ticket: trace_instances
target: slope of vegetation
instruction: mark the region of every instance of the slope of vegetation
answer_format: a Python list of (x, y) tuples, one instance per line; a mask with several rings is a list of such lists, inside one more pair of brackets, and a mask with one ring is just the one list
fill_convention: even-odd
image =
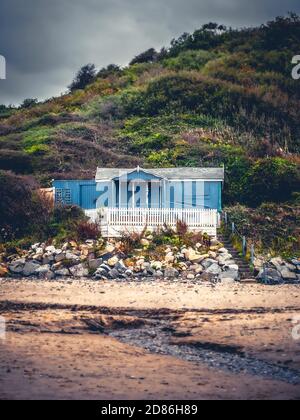
[(211, 23), (190, 34), (184, 34), (159, 52), (151, 49), (134, 58), (128, 67), (121, 69), (113, 64), (97, 73), (94, 65), (84, 66), (73, 81), (68, 94), (38, 104), (35, 100), (26, 100), (19, 109), (0, 107), (0, 169), (12, 171), (20, 175), (32, 175), (44, 186), (48, 186), (53, 178), (90, 178), (94, 176), (96, 166), (108, 166), (127, 167), (139, 164), (145, 167), (164, 166), (226, 165), (225, 203), (229, 205), (239, 203), (255, 208), (265, 202), (279, 203), (287, 200), (296, 207), (295, 193), (299, 192), (300, 178), (299, 159), (300, 145), (300, 83), (291, 77), (292, 57), (299, 52), (300, 38), (300, 18), (293, 13), (257, 28), (235, 30)]

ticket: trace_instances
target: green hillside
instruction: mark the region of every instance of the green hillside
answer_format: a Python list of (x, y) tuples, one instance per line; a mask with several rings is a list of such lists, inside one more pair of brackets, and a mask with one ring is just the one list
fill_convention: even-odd
[(96, 74), (83, 89), (71, 89), (70, 93), (41, 103), (26, 101), (20, 109), (0, 107), (0, 169), (13, 171), (18, 174), (32, 174), (46, 187), (52, 178), (90, 178), (94, 176), (96, 166), (176, 166), (225, 165), (227, 177), (225, 195), (226, 203), (240, 202), (254, 207), (265, 201), (284, 201), (294, 199), (299, 191), (300, 111), (300, 82), (292, 79), (292, 57), (299, 52), (300, 38), (300, 17), (289, 15), (257, 28), (235, 30), (214, 24), (205, 25), (192, 34), (184, 34), (158, 53), (152, 49), (138, 56), (124, 70), (112, 65)]

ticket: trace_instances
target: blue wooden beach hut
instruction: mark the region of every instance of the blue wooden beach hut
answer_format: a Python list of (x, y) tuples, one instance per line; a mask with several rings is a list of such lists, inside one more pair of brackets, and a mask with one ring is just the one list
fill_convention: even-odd
[(102, 225), (107, 227), (108, 237), (113, 230), (109, 227), (114, 227), (113, 233), (119, 232), (124, 228), (138, 229), (146, 225), (153, 229), (166, 224), (174, 226), (177, 220), (184, 220), (193, 230), (203, 230), (215, 237), (218, 220), (217, 214), (222, 210), (222, 190), (224, 179), (224, 168), (177, 168), (145, 169), (139, 167), (129, 169), (107, 168), (98, 168), (94, 180), (55, 180), (53, 184), (55, 193), (55, 204), (76, 205), (82, 207), (93, 220), (98, 220), (101, 212)]

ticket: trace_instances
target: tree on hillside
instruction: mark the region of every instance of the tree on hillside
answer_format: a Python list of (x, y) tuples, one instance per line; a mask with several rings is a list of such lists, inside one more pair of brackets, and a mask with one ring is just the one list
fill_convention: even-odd
[(4, 105), (0, 105), (0, 115), (3, 114), (5, 114), (7, 111), (7, 107)]
[(215, 33), (215, 34), (225, 32), (227, 29), (227, 27), (223, 25), (219, 25), (218, 23), (211, 22), (207, 24), (204, 24), (202, 27), (203, 32), (204, 31), (209, 31)]
[(135, 57), (130, 63), (130, 65), (138, 64), (143, 63), (151, 63), (157, 61), (158, 56), (158, 52), (153, 48), (151, 48), (146, 51)]
[(21, 109), (24, 109), (31, 108), (36, 105), (38, 104), (38, 100), (35, 98), (26, 98), (20, 106)]
[(88, 85), (92, 83), (96, 76), (96, 68), (94, 64), (88, 64), (84, 66), (79, 70), (70, 86), (68, 87), (71, 92), (78, 90), (83, 89)]
[(111, 64), (103, 68), (98, 72), (97, 77), (104, 78), (114, 75), (118, 75), (121, 71), (121, 67), (115, 64)]
[[(4, 118), (9, 116), (15, 109), (13, 106), (10, 106), (0, 105), (0, 118)], [(1, 133), (1, 129), (0, 131)]]

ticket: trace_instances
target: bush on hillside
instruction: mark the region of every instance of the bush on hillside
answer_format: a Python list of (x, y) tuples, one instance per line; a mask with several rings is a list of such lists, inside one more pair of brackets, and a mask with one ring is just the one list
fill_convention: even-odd
[(253, 207), (259, 206), (262, 202), (273, 202), (278, 203), (287, 201), (292, 198), (292, 194), (300, 191), (300, 167), (293, 163), (290, 163), (288, 160), (280, 158), (265, 158), (257, 161), (250, 169), (244, 178), (243, 184), (244, 194), (244, 202)]
[(32, 234), (40, 234), (45, 228), (50, 216), (50, 211), (49, 203), (46, 203), (36, 192), (37, 186), (30, 177), (18, 176), (10, 172), (0, 171), (0, 193), (1, 197), (0, 204), (0, 241), (9, 240)]
[(70, 91), (73, 92), (77, 90), (83, 89), (94, 81), (96, 76), (96, 68), (94, 64), (88, 64), (84, 66), (79, 70), (69, 88)]
[(29, 155), (23, 151), (2, 149), (0, 152), (0, 170), (10, 171), (14, 171), (15, 173), (22, 174), (27, 174), (32, 172), (32, 163)]
[(291, 257), (300, 256), (300, 205), (265, 203), (256, 209), (248, 208), (244, 206), (238, 205), (226, 208), (231, 221), (234, 221), (240, 233), (244, 235), (256, 245), (256, 252), (269, 252), (274, 255), (282, 254), (283, 257)]
[(165, 76), (150, 82), (146, 89), (124, 92), (121, 97), (123, 104), (128, 115), (151, 117), (177, 113), (191, 113), (209, 115), (215, 118), (221, 118), (229, 125), (243, 132), (250, 131), (261, 137), (269, 134), (271, 124), (273, 136), (278, 142), (282, 142), (282, 138), (285, 127), (290, 127), (292, 139), (298, 138), (299, 130), (299, 125), (295, 116), (295, 106), (289, 112), (276, 95), (275, 100), (272, 95), (263, 97), (256, 89), (249, 89), (236, 84), (206, 77), (197, 73), (180, 72)]
[(99, 224), (91, 222), (87, 220), (80, 220), (82, 221), (78, 221), (75, 225), (75, 229), (77, 234), (77, 238), (79, 241), (94, 240), (98, 239), (101, 235), (101, 230), (99, 226)]

